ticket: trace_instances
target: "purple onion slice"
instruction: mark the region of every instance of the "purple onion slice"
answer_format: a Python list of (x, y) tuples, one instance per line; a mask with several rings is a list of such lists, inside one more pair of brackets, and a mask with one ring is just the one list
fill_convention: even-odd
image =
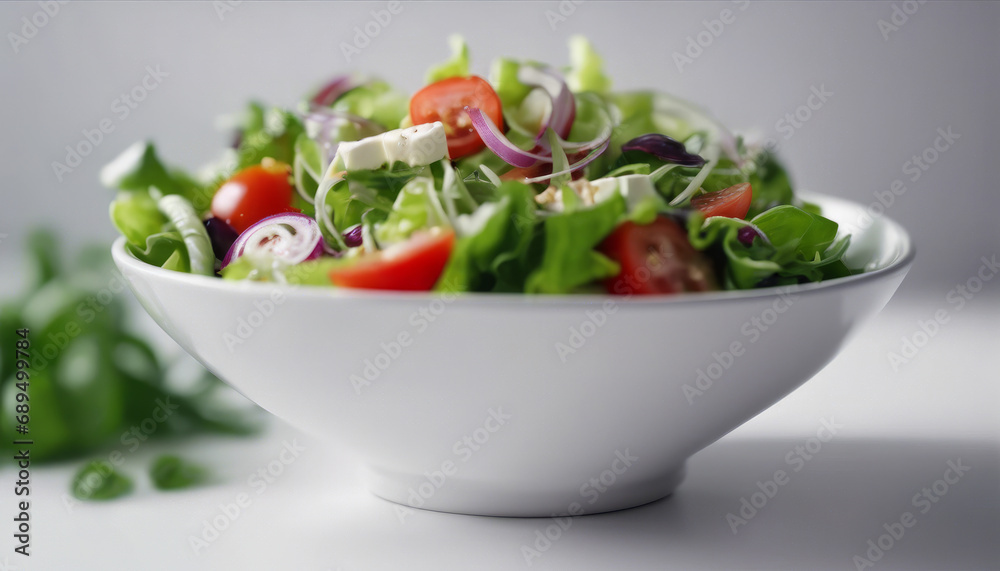
[(548, 95), (551, 101), (551, 110), (536, 137), (536, 141), (542, 140), (547, 128), (551, 127), (561, 138), (565, 138), (569, 135), (576, 113), (576, 104), (572, 93), (563, 78), (556, 72), (548, 68), (541, 68), (528, 65), (520, 68), (519, 77), (524, 84), (543, 89)]
[(204, 225), (209, 236), (215, 257), (220, 260), (224, 258), (238, 237), (238, 233), (227, 223), (223, 220), (217, 217), (212, 217), (204, 220)]
[(466, 106), (465, 109), (473, 123), (474, 128), (488, 148), (509, 164), (518, 167), (529, 167), (534, 165), (538, 162), (552, 162), (552, 157), (529, 152), (521, 149), (508, 140), (490, 118), (478, 108)]
[(700, 156), (687, 151), (683, 143), (661, 134), (655, 133), (650, 133), (635, 138), (622, 145), (622, 151), (639, 151), (647, 153), (665, 161), (678, 164), (682, 166), (699, 167), (705, 164), (706, 160)]
[(362, 245), (363, 241), (362, 234), (362, 226), (360, 224), (343, 233), (344, 244), (349, 247), (356, 247)]
[(319, 257), (323, 252), (323, 241), (318, 224), (312, 217), (298, 213), (281, 213), (264, 218), (251, 226), (238, 237), (223, 259), (221, 267), (225, 267), (236, 259), (245, 255), (256, 257), (272, 257), (290, 266)]
[(329, 107), (342, 95), (353, 88), (358, 86), (351, 76), (345, 75), (341, 75), (333, 78), (317, 91), (310, 101), (314, 105), (325, 107)]

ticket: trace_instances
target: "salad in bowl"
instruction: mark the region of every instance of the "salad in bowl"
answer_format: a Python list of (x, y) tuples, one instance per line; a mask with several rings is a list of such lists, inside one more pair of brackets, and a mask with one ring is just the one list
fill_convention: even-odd
[(344, 76), (324, 84), (294, 110), (250, 104), (232, 149), (196, 175), (163, 164), (151, 144), (135, 144), (103, 171), (104, 183), (119, 190), (110, 213), (121, 234), (111, 251), (132, 292), (156, 322), (191, 355), (254, 402), (301, 429), (339, 442), (355, 456), (367, 489), (402, 506), (471, 514), (522, 516), (578, 515), (632, 507), (667, 496), (684, 480), (686, 459), (783, 397), (827, 365), (854, 331), (889, 302), (915, 255), (905, 231), (885, 216), (861, 225), (863, 206), (823, 195), (795, 195), (783, 167), (768, 150), (748, 144), (692, 104), (660, 92), (614, 92), (589, 42), (573, 38), (568, 69), (506, 59), (496, 60), (488, 79), (469, 74), (467, 46), (457, 37), (452, 58), (428, 71), (426, 85), (408, 97), (381, 80)]
[(662, 92), (615, 92), (593, 47), (582, 36), (570, 39), (570, 65), (562, 70), (541, 63), (501, 58), (494, 61), (488, 79), (470, 74), (468, 49), (461, 37), (451, 37), (453, 57), (427, 71), (426, 85), (409, 96), (380, 79), (341, 76), (323, 84), (293, 110), (252, 103), (243, 115), (234, 146), (195, 175), (164, 164), (151, 143), (134, 144), (102, 171), (103, 184), (118, 190), (110, 214), (132, 256), (160, 268), (231, 279), (359, 289), (544, 294), (599, 293), (637, 295), (748, 289), (822, 281), (859, 272), (843, 262), (850, 238), (815, 205), (797, 198), (784, 168), (768, 149), (746, 143), (697, 106)]

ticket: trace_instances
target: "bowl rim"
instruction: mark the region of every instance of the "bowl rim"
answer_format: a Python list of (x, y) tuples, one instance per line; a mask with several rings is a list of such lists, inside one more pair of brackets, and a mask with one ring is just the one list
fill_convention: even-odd
[[(214, 276), (207, 276), (164, 269), (139, 260), (125, 250), (125, 236), (117, 236), (111, 248), (112, 256), (119, 269), (125, 267), (157, 279), (184, 286), (268, 295), (279, 289), (285, 295), (293, 295), (298, 298), (312, 298), (334, 300), (363, 300), (383, 302), (406, 301), (430, 302), (451, 297), (453, 302), (484, 304), (520, 304), (554, 306), (591, 306), (609, 301), (630, 306), (697, 304), (767, 299), (784, 295), (811, 294), (816, 292), (857, 286), (907, 271), (912, 264), (916, 254), (912, 239), (902, 226), (887, 216), (880, 216), (875, 219), (888, 227), (890, 235), (895, 235), (899, 241), (900, 254), (888, 266), (863, 273), (817, 282), (753, 289), (654, 295), (621, 296), (604, 294), (542, 294), (438, 291), (424, 292), (351, 289), (309, 285), (224, 280)], [(798, 198), (860, 208), (860, 203), (826, 194), (800, 192)]]

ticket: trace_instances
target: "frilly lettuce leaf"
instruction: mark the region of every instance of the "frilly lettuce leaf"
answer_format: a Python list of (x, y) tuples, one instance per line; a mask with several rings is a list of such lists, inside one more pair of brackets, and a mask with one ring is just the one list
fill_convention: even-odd
[(259, 164), (266, 157), (291, 165), (295, 157), (295, 145), (297, 138), (305, 131), (301, 121), (295, 113), (276, 107), (268, 107), (256, 102), (251, 102), (244, 113), (240, 128), (240, 139), (237, 151), (237, 159), (233, 169), (218, 173), (217, 179), (223, 179), (244, 168)]
[(536, 218), (533, 189), (523, 183), (508, 181), (497, 187), (498, 200), (481, 204), (475, 212), (458, 216), (456, 227), (459, 236), (450, 259), (438, 283), (438, 289), (450, 291), (522, 291), (527, 272), (527, 255), (534, 231)]
[(696, 213), (689, 222), (690, 241), (696, 248), (704, 250), (714, 245), (719, 247), (726, 259), (726, 283), (733, 289), (748, 289), (761, 286), (762, 282), (771, 285), (781, 285), (839, 277), (855, 273), (843, 264), (842, 258), (849, 244), (849, 236), (837, 238), (838, 224), (826, 218), (791, 205), (782, 205), (771, 209), (753, 218), (750, 222), (764, 233), (767, 239), (755, 238), (750, 246), (743, 245), (737, 238), (738, 229), (748, 225), (746, 221), (722, 217), (711, 217), (704, 220)]
[(399, 127), (403, 119), (408, 115), (409, 107), (409, 98), (404, 94), (394, 89), (386, 82), (377, 80), (368, 82), (349, 91), (337, 99), (333, 106), (334, 110), (347, 112), (376, 122), (391, 130)]
[(529, 293), (569, 293), (582, 286), (617, 275), (620, 270), (619, 265), (594, 249), (618, 224), (626, 212), (626, 205), (623, 197), (617, 193), (610, 198), (592, 206), (550, 216), (544, 220), (544, 249), (540, 265), (528, 278), (525, 289)]

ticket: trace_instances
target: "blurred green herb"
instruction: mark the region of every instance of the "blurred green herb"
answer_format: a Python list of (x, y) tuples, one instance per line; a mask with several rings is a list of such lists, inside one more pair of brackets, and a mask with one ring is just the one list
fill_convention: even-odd
[(204, 467), (184, 460), (177, 456), (171, 455), (165, 455), (156, 459), (150, 469), (150, 476), (156, 488), (162, 490), (175, 490), (195, 486), (207, 480), (208, 472)]
[[(166, 380), (171, 369), (143, 338), (125, 327), (126, 313), (123, 297), (130, 295), (124, 279), (112, 264), (108, 247), (86, 247), (74, 256), (75, 263), (65, 266), (60, 261), (58, 239), (49, 231), (35, 231), (28, 239), (29, 272), (24, 294), (0, 303), (0, 427), (4, 434), (14, 434), (16, 400), (15, 329), (30, 329), (30, 386), (31, 411), (28, 437), (33, 440), (32, 460), (41, 461), (78, 457), (110, 445), (119, 444), (115, 453), (130, 453), (149, 438), (208, 431), (248, 435), (257, 431), (262, 418), (257, 407), (234, 406), (228, 402), (234, 393), (205, 370), (182, 390)], [(0, 439), (0, 450), (10, 459), (10, 438)]]
[(94, 460), (89, 462), (80, 469), (73, 478), (71, 489), (74, 497), (81, 500), (110, 500), (124, 495), (132, 491), (132, 483), (130, 479), (118, 472), (111, 463), (103, 460)]

